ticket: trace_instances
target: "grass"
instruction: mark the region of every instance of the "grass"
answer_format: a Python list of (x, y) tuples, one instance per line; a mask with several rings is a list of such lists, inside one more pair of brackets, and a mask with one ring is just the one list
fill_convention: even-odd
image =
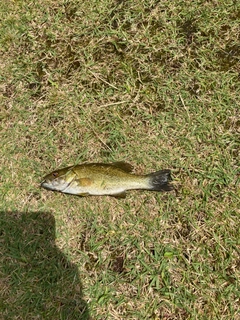
[[(239, 5), (234, 1), (181, 2), (177, 1), (93, 1), (86, 2), (41, 0), (36, 3), (28, 1), (2, 1), (0, 5), (1, 25), (0, 49), (1, 145), (0, 224), (1, 242), (1, 309), (5, 319), (239, 319), (240, 266), (239, 251), (240, 231), (239, 216), (239, 71)], [(134, 165), (136, 173), (146, 173), (164, 168), (171, 168), (178, 193), (129, 192), (126, 199), (118, 200), (108, 197), (79, 198), (41, 190), (38, 185), (43, 176), (53, 169), (81, 162), (107, 162), (124, 160)]]

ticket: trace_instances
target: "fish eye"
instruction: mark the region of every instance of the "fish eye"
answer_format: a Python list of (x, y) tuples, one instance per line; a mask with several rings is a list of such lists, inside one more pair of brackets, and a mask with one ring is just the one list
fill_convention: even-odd
[(56, 176), (57, 178), (58, 174), (57, 172), (53, 172), (52, 174), (55, 178)]

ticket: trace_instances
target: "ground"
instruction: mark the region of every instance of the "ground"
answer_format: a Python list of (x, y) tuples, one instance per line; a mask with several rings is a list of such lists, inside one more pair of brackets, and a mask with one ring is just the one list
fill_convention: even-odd
[[(79, 1), (5, 1), (0, 4), (1, 25), (0, 30), (0, 107), (1, 133), (0, 179), (1, 289), (1, 308), (5, 319), (238, 319), (239, 315), (240, 245), (239, 200), (239, 148), (240, 144), (239, 95), (240, 64), (239, 27), (240, 8), (236, 1), (120, 1), (101, 0)], [(81, 198), (43, 190), (39, 188), (42, 177), (54, 169), (84, 162), (107, 162), (124, 161), (134, 164), (134, 172), (141, 174), (163, 169), (171, 169), (176, 191), (165, 193), (142, 191), (130, 191), (124, 200), (110, 197), (91, 197)]]

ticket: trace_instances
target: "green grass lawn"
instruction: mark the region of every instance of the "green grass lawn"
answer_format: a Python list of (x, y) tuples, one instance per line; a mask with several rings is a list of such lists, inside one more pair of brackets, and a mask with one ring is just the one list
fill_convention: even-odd
[[(240, 196), (239, 179), (240, 121), (239, 117), (240, 75), (240, 7), (237, 1), (175, 1), (131, 0), (67, 1), (63, 0), (11, 1), (3, 0), (0, 4), (0, 118), (1, 122), (0, 187), (0, 285), (0, 307), (3, 319), (97, 319), (171, 319), (238, 319), (240, 299)], [(134, 172), (140, 174), (170, 168), (177, 192), (162, 193), (143, 191), (132, 191), (122, 200), (109, 197), (91, 197), (81, 198), (47, 191), (39, 188), (42, 177), (54, 169), (84, 162), (100, 162), (125, 161), (134, 165)]]

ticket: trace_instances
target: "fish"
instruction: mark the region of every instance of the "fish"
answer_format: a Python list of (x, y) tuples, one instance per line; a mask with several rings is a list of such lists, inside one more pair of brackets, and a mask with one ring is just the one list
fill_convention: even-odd
[(40, 187), (50, 190), (80, 196), (87, 196), (91, 195), (96, 196), (102, 196), (107, 195), (121, 198), (125, 198), (127, 190), (135, 190), (140, 189), (154, 191), (170, 191), (174, 189), (171, 183), (170, 185), (171, 177), (171, 170), (166, 169), (143, 175), (137, 175), (132, 173), (133, 167), (131, 164), (121, 161), (120, 162), (106, 163), (85, 163), (71, 166), (54, 171), (44, 177)]

